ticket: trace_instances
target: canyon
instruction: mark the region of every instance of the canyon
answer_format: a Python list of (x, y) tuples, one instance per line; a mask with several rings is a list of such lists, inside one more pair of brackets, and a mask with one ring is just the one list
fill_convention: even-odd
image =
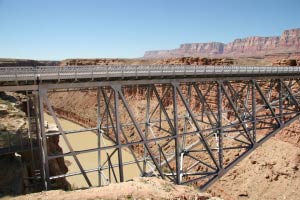
[[(143, 58), (135, 59), (110, 59), (106, 58), (84, 59), (67, 59), (59, 61), (44, 61), (9, 59), (0, 59), (0, 66), (37, 66), (50, 65), (69, 66), (100, 65), (104, 66), (109, 65), (229, 65), (290, 66), (300, 66), (300, 29), (292, 29), (283, 32), (282, 36), (268, 37), (250, 37), (242, 39), (237, 39), (227, 44), (218, 42), (185, 44), (174, 50), (147, 52)], [(224, 199), (242, 199), (246, 198), (255, 199), (259, 199), (263, 197), (265, 199), (295, 199), (299, 196), (300, 174), (300, 136), (298, 131), (300, 127), (299, 123), (297, 121), (283, 130), (264, 145), (258, 149), (212, 186), (207, 192), (214, 196), (218, 196)], [(48, 96), (55, 111), (59, 117), (76, 123), (84, 127), (95, 127), (97, 124), (95, 120), (96, 112), (96, 92), (92, 90), (87, 91), (77, 91), (69, 92), (49, 93)], [(126, 88), (122, 91), (125, 97), (132, 99), (139, 105), (133, 111), (137, 116), (143, 111), (140, 105), (145, 104), (145, 88), (137, 87)], [(55, 159), (50, 165), (50, 170), (52, 175), (64, 174), (68, 172), (72, 172), (70, 165), (71, 161)], [(3, 163), (7, 163), (10, 159), (12, 168), (10, 175), (15, 172), (16, 176), (9, 176), (14, 178), (22, 176), (31, 170), (21, 170), (20, 158), (12, 155), (3, 158)], [(48, 152), (65, 152), (63, 145), (58, 144), (58, 138), (53, 138), (53, 141), (47, 140), (49, 147)], [(71, 185), (64, 179), (59, 179), (55, 184), (57, 189), (70, 189)], [(19, 183), (24, 180), (13, 181), (17, 186), (17, 191), (13, 191), (14, 194), (18, 194), (23, 193), (23, 188)], [(125, 129), (130, 139), (134, 141), (138, 138), (131, 129)], [(139, 156), (144, 153), (143, 149), (138, 147), (133, 149)], [(211, 94), (207, 99), (212, 102), (215, 108), (215, 94)], [(179, 104), (179, 115), (184, 115), (183, 105)], [(172, 101), (168, 96), (163, 103), (167, 105)], [(235, 158), (235, 155), (230, 155), (230, 161)], [(125, 121), (126, 116), (122, 115), (121, 120)], [(171, 150), (170, 146), (167, 146), (166, 151)], [(24, 114), (18, 116), (22, 119)], [(125, 108), (120, 110), (125, 113)], [(55, 190), (54, 195), (59, 194)], [(240, 87), (238, 84), (234, 87)]]

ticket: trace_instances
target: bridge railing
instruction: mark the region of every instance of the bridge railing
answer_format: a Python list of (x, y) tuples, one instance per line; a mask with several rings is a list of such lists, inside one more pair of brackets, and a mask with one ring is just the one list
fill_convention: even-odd
[(107, 78), (118, 77), (122, 78), (127, 77), (162, 76), (198, 75), (231, 74), (263, 74), (300, 73), (300, 66), (292, 67), (286, 67), (278, 66), (274, 67), (256, 66), (204, 66), (182, 65), (142, 65), (138, 66), (134, 65), (111, 65), (103, 66), (97, 65), (99, 66), (49, 66), (27, 67), (0, 67), (0, 81), (37, 80), (37, 79), (44, 80), (70, 79), (91, 78)]

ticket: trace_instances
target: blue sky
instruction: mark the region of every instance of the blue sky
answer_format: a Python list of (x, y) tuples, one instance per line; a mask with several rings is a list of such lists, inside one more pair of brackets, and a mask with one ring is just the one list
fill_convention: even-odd
[(300, 0), (150, 0), (47, 0), (0, 0), (0, 57), (7, 58), (52, 59), (58, 60), (68, 58), (81, 58), (112, 57), (127, 58), (141, 57), (146, 50), (168, 49), (177, 48), (181, 43), (219, 41), (227, 43), (236, 38), (241, 38), (254, 35), (259, 36), (267, 36), (280, 35), (283, 30), (300, 27)]

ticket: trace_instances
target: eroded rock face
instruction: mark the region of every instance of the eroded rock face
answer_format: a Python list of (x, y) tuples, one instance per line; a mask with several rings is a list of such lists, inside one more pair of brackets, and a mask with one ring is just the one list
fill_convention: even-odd
[(274, 64), (271, 65), (276, 66), (297, 66), (299, 63), (300, 65), (299, 61), (298, 64), (297, 64), (297, 60), (295, 59), (281, 59), (283, 60), (278, 60), (272, 63)]
[(253, 36), (255, 37), (249, 37), (241, 39), (237, 39), (232, 42), (228, 43), (224, 48), (224, 54), (229, 55), (238, 56), (236, 55), (243, 56), (253, 56), (262, 55), (277, 48), (278, 48), (279, 41), (279, 37), (259, 37)]
[(171, 50), (151, 51), (146, 51), (144, 57), (147, 58), (163, 58), (182, 57), (187, 57), (194, 56), (199, 57), (201, 54), (202, 58), (204, 56), (213, 56), (222, 55), (223, 53), (225, 44), (218, 42), (211, 42), (209, 43), (188, 43), (180, 45), (180, 47), (176, 49)]
[[(27, 133), (26, 125), (26, 121), (24, 119), (25, 114), (22, 109), (22, 101), (24, 98), (22, 94), (10, 93), (6, 93), (2, 92), (0, 95), (0, 102), (1, 100), (0, 109), (0, 149), (4, 149), (8, 147), (14, 147), (22, 144), (26, 145), (28, 141), (26, 137)], [(24, 183), (29, 180), (24, 177), (29, 177), (27, 171), (26, 161), (23, 160), (22, 156), (12, 151), (7, 151), (6, 154), (0, 154), (0, 197), (6, 195), (19, 195), (25, 193), (28, 189), (29, 184)], [(9, 138), (7, 137), (9, 134)]]
[(218, 57), (222, 56), (239, 57), (263, 57), (268, 54), (276, 53), (299, 52), (300, 50), (300, 28), (296, 29), (292, 29), (284, 31), (281, 36), (265, 37), (253, 36), (240, 39), (236, 39), (232, 42), (225, 44), (217, 42), (204, 43), (200, 43), (182, 44), (179, 48), (171, 50), (155, 51), (148, 51), (144, 53), (144, 58), (167, 58), (171, 57), (194, 56), (213, 56)]
[(292, 29), (290, 30), (285, 30), (281, 36), (280, 38), (279, 45), (280, 46), (284, 47), (297, 48), (299, 52), (300, 48), (300, 29)]
[(198, 54), (199, 56), (199, 53), (204, 55), (206, 56), (222, 54), (224, 49), (224, 46), (225, 44), (218, 42), (211, 42), (209, 43), (199, 43), (181, 44), (179, 50), (180, 50), (179, 54), (183, 54), (183, 56), (193, 56)]
[[(40, 170), (41, 158), (40, 150), (24, 150), (15, 152), (6, 152), (8, 153), (0, 156), (0, 197), (6, 195), (12, 196), (27, 193), (41, 191), (43, 183), (35, 177), (42, 173)], [(26, 107), (25, 96), (20, 93), (8, 92), (10, 93), (1, 93), (0, 98), (1, 102), (0, 107), (0, 148), (6, 148), (9, 146), (14, 147), (23, 144), (24, 146), (29, 145), (27, 136), (28, 134), (27, 130), (28, 126), (26, 118)], [(68, 169), (64, 162), (64, 158), (57, 158), (55, 159), (49, 160), (49, 170), (51, 176), (60, 175), (67, 173)], [(59, 136), (53, 136), (47, 140), (48, 155), (62, 154), (62, 150), (59, 144)], [(64, 177), (51, 182), (54, 189), (63, 189), (67, 190), (70, 189), (70, 185)], [(34, 144), (38, 144), (37, 139), (33, 137), (31, 142)], [(8, 134), (10, 134), (10, 140), (6, 139)], [(27, 178), (31, 176), (31, 180)]]
[[(67, 173), (68, 171), (68, 169), (66, 165), (63, 157), (58, 158), (49, 160), (49, 168), (50, 176), (62, 175)], [(48, 153), (49, 155), (53, 155), (62, 154), (63, 152), (62, 148), (59, 145), (59, 135), (55, 135), (57, 136), (52, 136), (47, 139), (47, 147)], [(55, 179), (52, 184), (52, 188), (57, 189), (62, 189), (67, 190), (71, 189), (71, 187), (69, 183), (66, 179), (67, 178), (58, 178), (60, 179)]]

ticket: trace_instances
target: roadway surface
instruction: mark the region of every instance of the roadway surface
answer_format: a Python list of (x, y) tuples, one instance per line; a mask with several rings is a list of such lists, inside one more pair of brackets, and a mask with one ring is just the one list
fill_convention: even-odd
[(141, 79), (150, 77), (153, 78), (173, 77), (184, 76), (186, 77), (191, 76), (207, 77), (208, 76), (230, 76), (244, 75), (251, 76), (267, 76), (274, 75), (278, 76), (285, 75), (295, 75), (300, 74), (300, 67), (281, 67), (283, 66), (275, 67), (253, 66), (204, 66), (182, 65), (174, 65), (132, 66), (133, 65), (125, 66), (112, 66), (114, 65), (102, 66), (50, 66), (28, 67), (0, 67), (0, 83), (14, 81), (52, 81), (88, 79), (108, 79), (113, 78), (117, 79), (132, 78), (137, 78)]

